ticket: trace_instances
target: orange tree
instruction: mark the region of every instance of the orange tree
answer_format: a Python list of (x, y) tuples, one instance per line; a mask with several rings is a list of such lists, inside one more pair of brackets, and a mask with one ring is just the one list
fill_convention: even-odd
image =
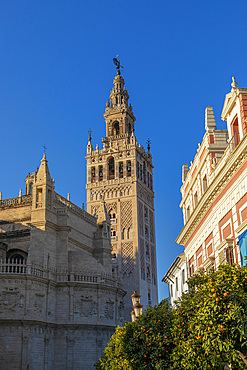
[(125, 327), (117, 327), (115, 332), (112, 336), (108, 345), (105, 349), (103, 358), (95, 365), (96, 369), (112, 370), (117, 369), (115, 370), (122, 369), (131, 369), (131, 365), (127, 358), (125, 353), (126, 349), (124, 345), (124, 337), (126, 333), (126, 328), (132, 324), (130, 323), (126, 323)]
[(173, 338), (175, 346), (172, 355), (173, 369), (221, 369), (226, 365), (231, 364), (232, 368), (247, 368), (244, 358), (247, 353), (247, 268), (243, 267), (231, 266), (227, 264), (222, 266), (215, 272), (207, 275), (203, 274), (197, 274), (189, 280), (190, 292), (184, 295), (178, 303), (178, 307), (174, 312)]
[(118, 327), (111, 339), (108, 346), (104, 351), (104, 355), (96, 366), (97, 369), (111, 370), (116, 369), (131, 369), (135, 370), (146, 369), (154, 369), (161, 370), (170, 368), (170, 357), (173, 347), (173, 341), (171, 332), (173, 316), (172, 311), (169, 307), (168, 301), (164, 299), (158, 306), (152, 307), (148, 307), (146, 311), (133, 323), (126, 323), (123, 328)]
[(206, 275), (202, 273), (194, 275), (189, 281), (190, 291), (182, 296), (177, 303), (177, 309), (170, 310), (168, 301), (164, 300), (159, 306), (150, 307), (133, 323), (126, 323), (123, 328), (118, 327), (96, 368), (105, 370), (126, 369), (141, 370), (139, 369), (174, 370), (211, 369), (220, 370), (227, 365), (231, 365), (232, 369), (247, 369), (247, 362), (245, 358), (247, 354), (247, 267), (232, 266), (228, 264), (221, 267), (215, 272)]

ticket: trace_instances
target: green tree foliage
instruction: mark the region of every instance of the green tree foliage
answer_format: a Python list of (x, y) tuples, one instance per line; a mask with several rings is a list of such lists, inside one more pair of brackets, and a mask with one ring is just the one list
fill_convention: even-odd
[(227, 364), (231, 364), (233, 368), (246, 368), (240, 356), (240, 353), (247, 355), (247, 267), (238, 267), (227, 264), (221, 267), (216, 272), (207, 275), (203, 274), (197, 274), (189, 280), (190, 292), (184, 295), (178, 303), (178, 307), (174, 312), (174, 320), (173, 335), (175, 347), (172, 356), (174, 369), (220, 369)]
[(168, 368), (173, 347), (173, 343), (171, 331), (172, 327), (172, 321), (173, 315), (167, 300), (163, 300), (158, 306), (152, 307), (148, 307), (144, 314), (139, 317), (134, 323), (126, 323), (123, 328), (118, 327), (111, 339), (108, 346), (104, 351), (104, 355), (96, 366), (97, 369), (111, 370), (120, 369), (131, 369), (135, 370), (146, 369), (153, 369), (162, 370)]
[(231, 363), (232, 369), (247, 369), (243, 359), (247, 354), (247, 267), (231, 266), (227, 264), (210, 274), (195, 274), (189, 281), (190, 291), (182, 296), (177, 303), (177, 308), (172, 310), (166, 300), (157, 306), (148, 308), (134, 323), (126, 323), (123, 328), (118, 327), (96, 368), (105, 370), (118, 369), (131, 369), (135, 370), (146, 369), (168, 370), (193, 369), (211, 369), (220, 370)]

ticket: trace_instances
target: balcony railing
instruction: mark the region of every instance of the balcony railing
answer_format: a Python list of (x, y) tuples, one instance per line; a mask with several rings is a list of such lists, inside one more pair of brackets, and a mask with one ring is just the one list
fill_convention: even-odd
[(0, 277), (8, 276), (8, 278), (15, 275), (22, 276), (26, 278), (29, 276), (34, 276), (38, 278), (47, 279), (51, 280), (55, 282), (67, 282), (84, 283), (101, 284), (105, 284), (113, 286), (121, 285), (120, 280), (116, 280), (116, 278), (109, 274), (98, 274), (94, 272), (90, 273), (84, 274), (80, 272), (74, 272), (62, 271), (58, 269), (44, 268), (41, 266), (33, 265), (28, 263), (24, 260), (13, 260), (0, 259)]

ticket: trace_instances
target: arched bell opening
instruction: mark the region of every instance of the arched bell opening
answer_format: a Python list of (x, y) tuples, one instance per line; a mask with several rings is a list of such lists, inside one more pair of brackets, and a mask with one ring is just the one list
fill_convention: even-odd
[(108, 161), (108, 179), (114, 179), (115, 177), (115, 162), (113, 157), (110, 157)]
[(120, 132), (119, 123), (117, 120), (114, 124), (113, 122), (112, 131), (112, 135), (115, 136), (119, 135)]

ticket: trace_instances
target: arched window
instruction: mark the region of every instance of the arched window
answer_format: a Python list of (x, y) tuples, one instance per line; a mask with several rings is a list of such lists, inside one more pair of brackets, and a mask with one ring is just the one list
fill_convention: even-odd
[(95, 182), (95, 167), (92, 167), (91, 172), (91, 182)]
[(115, 158), (111, 157), (108, 162), (108, 179), (114, 179), (115, 175), (115, 166), (114, 159)]
[(144, 161), (143, 166), (143, 181), (146, 185), (146, 164)]
[(28, 255), (27, 253), (21, 250), (17, 249), (13, 249), (9, 251), (8, 251), (6, 256), (8, 261), (8, 263), (12, 264), (12, 266), (9, 266), (9, 272), (16, 273), (24, 273), (25, 271), (25, 266), (22, 265), (24, 265)]
[(113, 134), (114, 136), (119, 135), (119, 122), (115, 122), (113, 125)]
[(123, 162), (120, 162), (119, 165), (119, 178), (122, 178), (123, 176)]
[(139, 179), (139, 162), (137, 162), (137, 176)]
[(102, 181), (103, 179), (103, 166), (100, 166), (99, 169), (99, 181)]
[(127, 176), (131, 176), (131, 161), (128, 161), (127, 164)]
[(29, 194), (32, 195), (33, 191), (33, 182), (31, 182), (29, 186)]
[(150, 282), (151, 282), (151, 278), (150, 269), (148, 265), (147, 268), (147, 281)]
[(24, 262), (24, 258), (23, 255), (21, 255), (17, 253), (12, 255), (11, 256), (9, 259), (10, 262), (13, 263), (20, 263)]

